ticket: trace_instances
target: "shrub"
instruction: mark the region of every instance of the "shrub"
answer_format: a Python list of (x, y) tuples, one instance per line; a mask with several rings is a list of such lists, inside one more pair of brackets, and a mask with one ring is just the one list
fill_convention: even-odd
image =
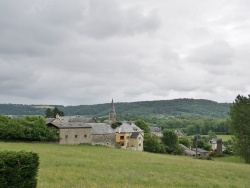
[(39, 163), (39, 157), (37, 153), (21, 151), (19, 152), (7, 151), (4, 151), (0, 152), (0, 187), (3, 188), (13, 187), (26, 188), (31, 188), (36, 187), (37, 183), (37, 181), (36, 177), (38, 169)]

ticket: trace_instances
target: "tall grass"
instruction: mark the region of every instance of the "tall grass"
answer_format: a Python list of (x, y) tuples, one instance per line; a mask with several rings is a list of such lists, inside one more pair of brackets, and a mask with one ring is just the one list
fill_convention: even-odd
[(250, 165), (231, 163), (216, 161), (199, 160), (188, 157), (166, 155), (132, 151), (128, 150), (109, 148), (99, 146), (81, 145), (65, 145), (34, 143), (10, 143), (0, 142), (0, 150), (22, 150), (31, 151), (39, 153), (40, 159), (40, 166), (38, 176), (38, 187), (45, 188), (72, 187), (76, 188), (89, 187), (179, 187), (249, 187), (250, 183), (249, 175), (250, 173)]

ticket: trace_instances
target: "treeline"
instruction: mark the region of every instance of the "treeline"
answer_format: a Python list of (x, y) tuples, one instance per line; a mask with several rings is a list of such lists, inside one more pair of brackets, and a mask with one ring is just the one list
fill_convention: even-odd
[(47, 128), (45, 120), (43, 117), (39, 116), (27, 116), (23, 118), (10, 118), (6, 116), (2, 115), (0, 115), (0, 139), (8, 141), (6, 140), (16, 141), (14, 140), (23, 141), (54, 141), (58, 140), (58, 134), (56, 130), (48, 127)]
[[(176, 99), (172, 100), (150, 101), (135, 102), (125, 103), (115, 103), (115, 106), (117, 115), (132, 114), (138, 116), (161, 115), (170, 115), (187, 114), (204, 117), (223, 118), (227, 118), (229, 110), (230, 104), (228, 103), (219, 103), (212, 101), (208, 100), (192, 99)], [(89, 117), (106, 117), (108, 113), (110, 106), (110, 102), (105, 104), (88, 105), (70, 106), (57, 106), (62, 110), (66, 116), (69, 115), (81, 115)], [(13, 115), (44, 115), (46, 108), (40, 108), (43, 106), (31, 105), (24, 105), (4, 104), (0, 104), (0, 114)], [(49, 106), (56, 107), (55, 105), (51, 105)]]
[(207, 117), (195, 116), (187, 114), (180, 114), (175, 116), (169, 115), (164, 115), (152, 116), (154, 115), (146, 116), (139, 116), (128, 114), (124, 114), (126, 115), (118, 115), (117, 118), (118, 121), (127, 120), (136, 121), (134, 120), (141, 119), (148, 123), (152, 126), (157, 126), (162, 128), (163, 129), (180, 129), (188, 135), (200, 134), (203, 135), (208, 134), (209, 130), (217, 134), (229, 134), (229, 127), (228, 122), (226, 118), (215, 118)]

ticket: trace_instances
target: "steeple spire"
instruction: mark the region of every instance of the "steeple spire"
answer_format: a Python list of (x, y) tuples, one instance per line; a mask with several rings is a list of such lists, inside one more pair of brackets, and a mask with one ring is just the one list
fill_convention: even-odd
[(116, 114), (114, 104), (113, 99), (112, 97), (111, 106), (109, 112), (109, 123), (111, 124), (115, 122), (116, 122)]

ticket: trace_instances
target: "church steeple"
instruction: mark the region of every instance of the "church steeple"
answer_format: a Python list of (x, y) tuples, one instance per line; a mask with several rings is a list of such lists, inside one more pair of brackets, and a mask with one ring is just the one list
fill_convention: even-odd
[(109, 112), (109, 123), (111, 124), (115, 122), (116, 122), (116, 114), (113, 100), (112, 98), (111, 106)]

